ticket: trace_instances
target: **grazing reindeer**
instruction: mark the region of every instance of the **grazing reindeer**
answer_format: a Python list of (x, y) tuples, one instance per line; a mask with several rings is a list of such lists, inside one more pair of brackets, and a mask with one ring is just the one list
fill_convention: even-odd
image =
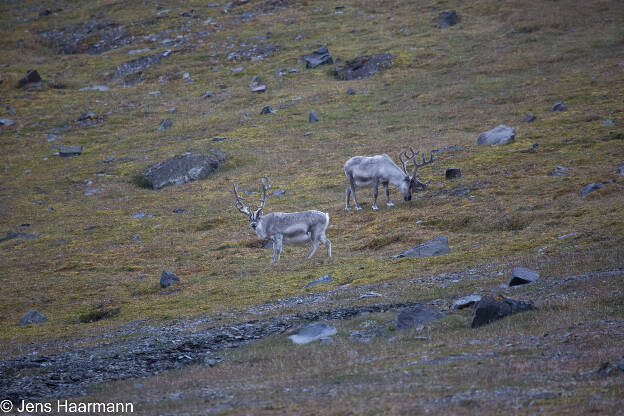
[(290, 213), (275, 212), (263, 215), (263, 210), (270, 185), (267, 177), (261, 179), (263, 190), (260, 204), (254, 212), (243, 203), (244, 198), (238, 195), (237, 186), (233, 183), (234, 194), (236, 199), (235, 206), (239, 211), (248, 216), (250, 225), (261, 239), (268, 239), (272, 241), (273, 251), (271, 263), (280, 259), (282, 248), (282, 243), (302, 243), (312, 241), (313, 247), (307, 258), (310, 259), (318, 248), (319, 240), (327, 247), (327, 256), (331, 258), (331, 243), (325, 234), (329, 221), (329, 214), (314, 210)]
[[(433, 162), (433, 153), (428, 160), (423, 153), (422, 163), (416, 163), (415, 159), (419, 152), (415, 152), (410, 145), (411, 157), (404, 151), (399, 154), (399, 159), (403, 165), (402, 169), (397, 166), (387, 154), (372, 156), (373, 157), (358, 156), (352, 157), (345, 163), (344, 168), (349, 184), (346, 190), (346, 210), (350, 210), (350, 197), (352, 192), (356, 211), (361, 209), (356, 198), (355, 187), (373, 186), (373, 202), (372, 209), (377, 211), (378, 184), (382, 184), (384, 188), (388, 206), (394, 205), (390, 200), (388, 184), (391, 184), (398, 188), (406, 201), (410, 201), (413, 192), (424, 190), (430, 181), (421, 182), (417, 173), (418, 168)], [(414, 161), (414, 166), (411, 177), (407, 171), (407, 163)], [(404, 155), (406, 160), (402, 161)]]

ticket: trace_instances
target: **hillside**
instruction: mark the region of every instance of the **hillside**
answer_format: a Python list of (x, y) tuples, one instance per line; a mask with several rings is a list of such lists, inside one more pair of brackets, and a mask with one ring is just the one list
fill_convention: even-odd
[[(455, 2), (240, 0), (224, 3), (114, 0), (38, 2), (27, 0), (0, 3), (0, 159), (0, 345), (5, 383), (0, 385), (0, 398), (43, 400), (61, 397), (84, 401), (133, 401), (138, 414), (270, 413), (297, 414), (515, 413), (573, 413), (619, 414), (624, 390), (624, 192), (624, 3), (616, 0), (496, 1)], [(271, 255), (234, 205), (233, 181), (251, 204), (258, 204), (264, 175), (272, 182), (264, 212), (318, 210), (330, 214), (331, 259), (322, 245), (310, 261), (305, 258), (311, 246), (285, 246), (279, 262), (269, 264)], [(371, 210), (372, 189), (357, 189), (362, 211), (345, 211), (345, 161), (355, 155), (388, 154), (394, 161), (409, 146), (436, 159), (418, 172), (431, 183), (408, 203), (391, 187), (392, 208), (380, 189), (378, 212)], [(140, 175), (154, 164), (185, 153), (214, 154), (220, 150), (226, 155), (222, 165), (204, 179), (153, 190)], [(491, 294), (531, 302), (534, 309), (471, 329), (471, 308), (451, 310), (452, 301), (469, 294)], [(367, 78), (339, 80), (333, 72), (361, 55), (391, 54), (391, 62)], [(286, 336), (301, 325), (319, 320), (338, 329), (330, 341), (294, 346)], [(410, 330), (396, 329), (397, 313), (414, 304), (429, 306), (445, 315)], [(448, 236), (450, 254), (423, 258), (395, 258), (391, 256), (439, 236)], [(478, 135), (502, 124), (515, 128), (515, 140), (503, 145), (476, 145)], [(538, 282), (508, 288), (511, 269), (520, 266), (539, 272)], [(302, 57), (326, 45), (335, 63), (308, 68)], [(68, 377), (83, 355), (102, 356), (101, 369)], [(132, 358), (127, 374), (115, 368), (114, 360), (136, 350), (155, 359)], [(21, 316), (33, 308), (49, 318), (42, 324), (18, 325)], [(455, 9), (458, 24), (439, 28), (439, 13)], [(46, 370), (17, 365), (38, 357), (56, 363)], [(163, 269), (175, 273), (181, 281), (165, 289), (159, 283)], [(82, 146), (81, 155), (61, 157), (62, 146)], [(42, 78), (18, 86), (31, 68)], [(461, 178), (445, 179), (446, 168), (460, 168)], [(307, 284), (329, 273), (332, 281), (305, 288)], [(583, 195), (581, 190), (595, 182), (598, 189)], [(551, 111), (557, 102), (565, 103), (566, 111)], [(199, 350), (213, 358), (198, 362)], [(354, 331), (367, 331), (365, 343)], [(311, 109), (320, 121), (308, 122)]]

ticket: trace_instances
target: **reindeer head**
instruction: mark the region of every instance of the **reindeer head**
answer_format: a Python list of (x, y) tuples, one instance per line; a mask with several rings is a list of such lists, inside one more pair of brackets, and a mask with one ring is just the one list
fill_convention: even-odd
[(233, 189), (236, 200), (235, 203), (236, 208), (242, 213), (248, 216), (249, 221), (251, 227), (255, 230), (258, 224), (259, 219), (261, 218), (267, 195), (267, 192), (270, 187), (268, 176), (261, 179), (263, 191), (260, 204), (255, 211), (252, 211), (249, 206), (245, 205), (243, 202), (245, 198), (239, 196), (237, 191), (237, 187), (233, 182)]
[[(418, 168), (431, 163), (434, 161), (433, 154), (432, 152), (428, 161), (423, 153), (422, 158), (422, 163), (416, 163), (415, 159), (419, 152), (415, 152), (411, 146), (409, 148), (412, 156), (408, 156), (406, 151), (399, 153), (399, 159), (402, 164), (405, 175), (403, 183), (398, 187), (403, 196), (405, 201), (411, 201), (412, 193), (424, 190), (430, 181), (422, 182), (418, 175)], [(410, 162), (414, 162), (414, 166), (411, 177), (407, 170), (407, 164)], [(402, 160), (405, 155), (406, 161)]]

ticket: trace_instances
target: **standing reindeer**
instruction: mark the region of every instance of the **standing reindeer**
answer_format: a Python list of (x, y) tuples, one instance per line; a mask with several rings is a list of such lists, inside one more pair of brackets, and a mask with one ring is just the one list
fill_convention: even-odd
[(310, 259), (318, 248), (319, 240), (327, 247), (327, 256), (331, 258), (331, 243), (325, 234), (329, 221), (329, 215), (323, 212), (312, 210), (291, 213), (275, 212), (263, 215), (263, 210), (270, 185), (267, 177), (261, 179), (263, 191), (260, 204), (254, 212), (243, 203), (244, 198), (238, 195), (237, 187), (233, 182), (233, 189), (236, 200), (235, 205), (238, 210), (248, 216), (250, 225), (261, 239), (268, 239), (272, 241), (273, 252), (271, 263), (280, 259), (282, 248), (282, 243), (302, 243), (312, 241), (313, 247), (307, 258)]
[[(355, 188), (373, 186), (373, 202), (372, 209), (377, 211), (378, 184), (382, 184), (384, 188), (388, 206), (394, 205), (390, 200), (388, 184), (391, 184), (398, 188), (406, 201), (411, 201), (412, 192), (424, 190), (430, 181), (421, 182), (417, 172), (418, 168), (433, 162), (433, 153), (428, 160), (423, 153), (422, 158), (422, 163), (416, 163), (415, 159), (419, 152), (415, 152), (410, 145), (411, 157), (404, 151), (399, 154), (399, 159), (403, 165), (402, 169), (397, 166), (387, 154), (378, 155), (370, 157), (362, 156), (357, 156), (350, 158), (343, 167), (350, 185), (346, 188), (346, 210), (350, 210), (350, 197), (352, 192), (356, 211), (361, 209), (356, 198)], [(410, 162), (415, 162), (411, 177), (407, 171), (407, 165)], [(406, 160), (402, 161), (404, 156)]]

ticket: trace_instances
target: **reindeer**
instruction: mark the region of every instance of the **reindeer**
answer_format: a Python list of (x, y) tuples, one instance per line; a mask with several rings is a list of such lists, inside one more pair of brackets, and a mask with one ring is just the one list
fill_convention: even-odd
[[(433, 162), (433, 152), (428, 160), (422, 154), (422, 163), (415, 163), (417, 154), (410, 145), (411, 156), (408, 157), (406, 150), (398, 154), (403, 167), (399, 168), (387, 154), (378, 155), (370, 157), (362, 156), (357, 156), (350, 158), (343, 167), (350, 185), (346, 188), (346, 205), (345, 210), (350, 210), (350, 197), (352, 192), (356, 211), (361, 209), (356, 198), (355, 187), (373, 186), (373, 202), (372, 209), (377, 211), (378, 184), (382, 184), (385, 191), (388, 206), (394, 205), (390, 200), (388, 184), (391, 184), (398, 188), (406, 201), (410, 201), (413, 192), (424, 190), (430, 181), (421, 182), (417, 172), (418, 168)], [(414, 166), (411, 177), (407, 171), (407, 163), (414, 161)], [(406, 160), (402, 161), (404, 156)]]
[(236, 200), (235, 205), (240, 212), (248, 216), (250, 225), (262, 240), (270, 239), (272, 243), (273, 253), (271, 263), (280, 259), (282, 248), (282, 243), (304, 243), (308, 241), (312, 241), (313, 247), (307, 258), (311, 258), (317, 250), (320, 241), (327, 247), (327, 255), (331, 258), (331, 243), (325, 234), (329, 221), (329, 215), (323, 212), (312, 210), (291, 213), (275, 212), (263, 215), (263, 210), (270, 185), (269, 181), (267, 177), (261, 179), (263, 191), (260, 204), (254, 212), (243, 203), (244, 198), (238, 195), (237, 187), (233, 182), (233, 189)]

